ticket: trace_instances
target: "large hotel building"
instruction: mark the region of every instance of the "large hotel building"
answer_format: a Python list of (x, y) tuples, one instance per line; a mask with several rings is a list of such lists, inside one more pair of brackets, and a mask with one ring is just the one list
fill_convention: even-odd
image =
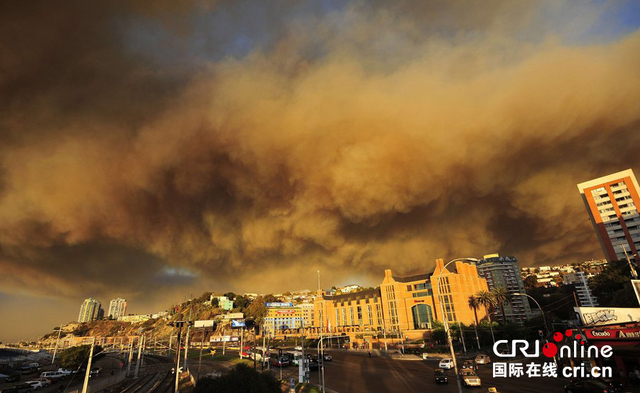
[[(474, 295), (481, 290), (488, 290), (487, 281), (479, 276), (475, 265), (457, 261), (454, 266), (443, 270), (443, 260), (438, 259), (433, 273), (404, 277), (394, 276), (391, 270), (386, 270), (384, 279), (378, 288), (340, 295), (327, 295), (320, 292), (315, 300), (314, 325), (310, 327), (311, 333), (321, 331), (334, 335), (365, 336), (378, 332), (414, 339), (425, 338), (434, 321), (443, 320), (442, 309), (449, 323), (475, 324), (474, 311), (468, 307), (469, 296)], [(438, 277), (442, 271), (440, 295), (436, 289)], [(478, 310), (478, 318), (482, 319), (485, 315), (484, 308)]]
[(640, 204), (639, 192), (640, 188), (632, 170), (628, 169), (623, 171), (578, 184), (578, 188), (585, 204), (605, 255), (608, 261), (626, 259), (625, 250), (630, 259), (640, 248), (640, 216), (636, 207)]

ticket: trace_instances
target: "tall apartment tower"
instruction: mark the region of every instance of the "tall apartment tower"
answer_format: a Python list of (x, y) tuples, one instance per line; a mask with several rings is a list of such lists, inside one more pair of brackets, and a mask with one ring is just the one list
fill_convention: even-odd
[(89, 322), (95, 320), (99, 318), (101, 314), (101, 304), (97, 299), (89, 298), (84, 300), (83, 304), (81, 306), (79, 315), (78, 322)]
[(580, 271), (580, 272), (565, 274), (562, 281), (566, 284), (574, 284), (576, 293), (580, 306), (585, 307), (594, 307), (598, 306), (597, 298), (593, 295), (588, 284), (588, 281), (585, 273)]
[[(507, 320), (518, 323), (523, 323), (530, 318), (532, 315), (528, 300), (526, 297), (514, 294), (519, 293), (526, 293), (518, 265), (517, 258), (513, 256), (501, 257), (497, 254), (485, 255), (481, 260), (476, 262), (477, 271), (480, 276), (486, 279), (489, 290), (491, 291), (499, 287), (506, 289), (511, 294), (511, 298), (510, 302), (504, 305), (504, 311)], [(495, 311), (499, 318), (502, 318), (502, 311), (498, 306)]]
[(119, 298), (111, 299), (107, 316), (117, 320), (119, 318), (126, 315), (127, 303), (125, 299)]
[(578, 184), (578, 188), (586, 207), (604, 253), (608, 261), (626, 259), (625, 250), (631, 260), (640, 248), (640, 216), (636, 207), (640, 204), (639, 192), (640, 188), (632, 170), (628, 169), (623, 171)]

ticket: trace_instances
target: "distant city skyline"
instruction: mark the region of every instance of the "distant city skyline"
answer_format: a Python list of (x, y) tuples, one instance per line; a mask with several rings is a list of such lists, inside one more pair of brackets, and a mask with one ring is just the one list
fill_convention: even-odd
[(303, 0), (275, 4), (252, 0), (247, 3), (206, 1), (200, 2), (71, 2), (66, 4), (10, 2), (0, 14), (0, 229), (0, 313), (12, 316), (12, 323), (0, 324), (0, 342), (34, 336), (77, 317), (79, 304), (89, 296), (106, 302), (115, 298), (128, 299), (132, 313), (156, 312), (193, 294), (211, 290), (271, 293), (302, 286), (315, 290), (317, 269), (325, 283), (375, 285), (386, 268), (403, 277), (433, 269), (435, 260), (494, 253), (516, 256), (521, 267), (600, 258), (600, 246), (575, 184), (627, 169), (640, 170), (638, 56), (640, 49), (640, 15), (636, 2), (609, 3), (568, 1), (466, 3), (457, 1), (418, 2), (369, 0), (345, 2)]

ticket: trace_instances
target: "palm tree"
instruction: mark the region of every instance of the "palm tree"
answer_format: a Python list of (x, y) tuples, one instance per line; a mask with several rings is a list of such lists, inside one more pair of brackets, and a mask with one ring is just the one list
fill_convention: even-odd
[(495, 300), (491, 292), (484, 290), (480, 290), (476, 296), (480, 305), (482, 305), (485, 309), (488, 319), (491, 331), (492, 338), (495, 345), (495, 338), (494, 333), (492, 327), (491, 314), (491, 310), (495, 305)]
[(504, 305), (510, 303), (511, 299), (511, 294), (503, 287), (496, 287), (491, 293), (494, 299), (496, 306), (497, 304), (500, 308), (502, 316), (503, 324), (506, 324), (506, 315), (504, 311)]
[(475, 296), (471, 295), (470, 295), (468, 299), (468, 305), (474, 312), (475, 320), (475, 324), (474, 326), (478, 349), (480, 349), (480, 343), (477, 328), (478, 323), (477, 310), (478, 309), (480, 305), (477, 298)]

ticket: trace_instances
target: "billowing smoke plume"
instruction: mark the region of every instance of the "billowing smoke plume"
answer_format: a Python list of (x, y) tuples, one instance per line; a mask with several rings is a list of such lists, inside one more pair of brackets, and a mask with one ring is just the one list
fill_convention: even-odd
[(217, 288), (262, 291), (312, 287), (316, 267), (324, 270), (329, 285), (340, 277), (381, 277), (384, 267), (403, 273), (431, 270), (434, 259), (500, 253), (517, 255), (523, 265), (573, 262), (602, 255), (576, 187), (577, 182), (631, 167), (639, 170), (640, 34), (631, 30), (609, 35), (592, 31), (609, 11), (580, 4), (488, 2), (472, 6), (469, 2), (352, 2), (283, 2), (269, 8), (266, 2), (194, 2), (175, 7), (172, 2), (94, 2), (65, 3), (7, 1), (0, 8), (0, 270), (1, 291), (80, 297), (91, 293), (136, 295), (206, 282)]

